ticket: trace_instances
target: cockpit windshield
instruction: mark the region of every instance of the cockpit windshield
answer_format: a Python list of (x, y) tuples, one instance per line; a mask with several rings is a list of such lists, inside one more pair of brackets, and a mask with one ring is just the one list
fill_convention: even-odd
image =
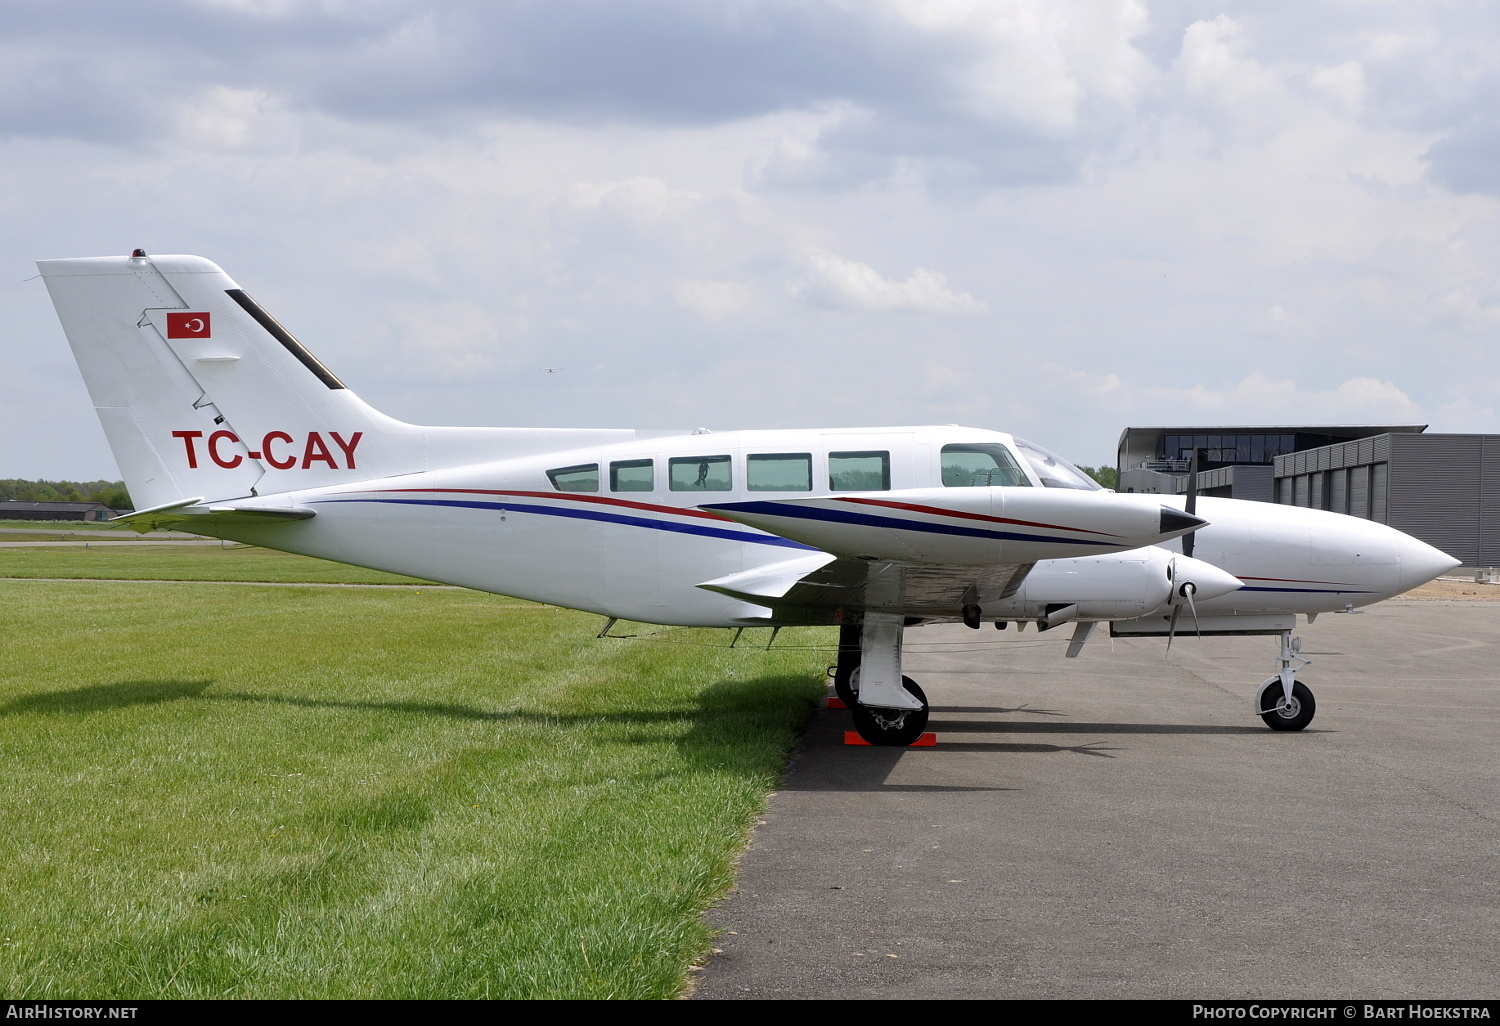
[(1072, 464), (1051, 452), (1037, 445), (1014, 437), (1016, 447), (1045, 487), (1085, 490), (1103, 490), (1099, 484)]

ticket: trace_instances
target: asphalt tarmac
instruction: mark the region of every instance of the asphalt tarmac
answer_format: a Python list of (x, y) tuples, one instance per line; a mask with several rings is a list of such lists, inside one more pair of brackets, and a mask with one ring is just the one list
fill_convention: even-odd
[(1093, 638), (1076, 661), (1063, 659), (1069, 628), (1038, 634), (934, 626), (907, 632), (906, 670), (928, 693), (939, 746), (927, 750), (843, 746), (848, 712), (820, 711), (751, 842), (736, 891), (710, 915), (719, 951), (695, 976), (697, 998), (1500, 998), (1500, 602), (1388, 602), (1359, 615), (1326, 615), (1299, 632), (1313, 665), (1299, 675), (1314, 691), (1318, 715), (1303, 733), (1272, 733), (1250, 710), (1256, 686), (1276, 669), (1273, 638), (1178, 639), (1167, 655), (1164, 640)]

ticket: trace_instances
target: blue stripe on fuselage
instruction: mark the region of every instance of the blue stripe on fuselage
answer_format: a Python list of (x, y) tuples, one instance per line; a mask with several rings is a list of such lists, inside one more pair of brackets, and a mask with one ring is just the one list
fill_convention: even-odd
[(1275, 592), (1329, 594), (1380, 594), (1378, 592), (1348, 588), (1323, 588), (1258, 587), (1250, 586), (1244, 586), (1236, 591), (1245, 592)]
[(773, 535), (755, 535), (740, 531), (629, 516), (582, 508), (563, 508), (537, 504), (489, 502), (474, 500), (397, 499), (393, 498), (315, 499), (312, 503), (374, 503), (420, 505), (486, 509), (508, 512), (519, 512), (587, 520), (750, 543), (793, 548), (810, 551), (820, 551), (810, 546)]

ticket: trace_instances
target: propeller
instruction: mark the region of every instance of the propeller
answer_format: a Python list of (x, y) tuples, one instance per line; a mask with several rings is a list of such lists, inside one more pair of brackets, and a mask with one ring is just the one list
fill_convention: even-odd
[[(1197, 484), (1199, 461), (1199, 450), (1194, 448), (1190, 461), (1185, 504), (1185, 512), (1190, 516), (1195, 516), (1196, 512)], [(1181, 542), (1183, 555), (1192, 557), (1196, 531), (1191, 531), (1181, 537)]]
[[(1177, 595), (1181, 600), (1174, 598), (1172, 615), (1170, 620), (1169, 627), (1167, 651), (1169, 652), (1174, 638), (1179, 616), (1183, 605), (1187, 605), (1193, 617), (1196, 635), (1201, 638), (1201, 625), (1199, 621), (1194, 598), (1197, 588), (1193, 582), (1186, 581), (1175, 586)], [(1174, 584), (1176, 580), (1176, 564), (1174, 560), (1173, 569)]]

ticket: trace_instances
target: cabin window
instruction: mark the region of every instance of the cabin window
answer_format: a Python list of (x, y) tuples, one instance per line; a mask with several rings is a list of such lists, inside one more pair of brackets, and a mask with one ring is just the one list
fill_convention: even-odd
[(669, 460), (669, 486), (671, 491), (728, 491), (732, 489), (731, 468), (731, 458), (727, 455), (674, 458)]
[(610, 463), (610, 490), (616, 492), (649, 492), (654, 489), (653, 470), (653, 459), (616, 461)]
[(888, 451), (856, 451), (852, 452), (830, 452), (829, 457), (829, 489), (835, 491), (890, 490), (890, 456)]
[(941, 476), (943, 485), (950, 487), (1028, 486), (1030, 482), (1015, 461), (1006, 447), (998, 443), (946, 444), (941, 451)]
[(597, 492), (599, 488), (599, 472), (597, 463), (567, 467), (547, 471), (547, 475), (557, 490), (567, 492)]
[(747, 457), (747, 490), (752, 491), (812, 491), (811, 453), (784, 453), (779, 454), (752, 454)]

